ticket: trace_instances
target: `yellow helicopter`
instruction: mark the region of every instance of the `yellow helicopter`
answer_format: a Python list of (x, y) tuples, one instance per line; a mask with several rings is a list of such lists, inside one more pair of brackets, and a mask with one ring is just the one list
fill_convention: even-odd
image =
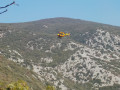
[(70, 36), (70, 33), (68, 33), (60, 32), (56, 35), (61, 38), (61, 37)]

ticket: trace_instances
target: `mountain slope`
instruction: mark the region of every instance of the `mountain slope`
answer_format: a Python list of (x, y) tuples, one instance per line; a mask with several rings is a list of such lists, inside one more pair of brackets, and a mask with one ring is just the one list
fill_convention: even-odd
[[(120, 66), (119, 68), (120, 62), (120, 27), (118, 27), (92, 22), (85, 21), (76, 19), (64, 18), (54, 18), (52, 19), (48, 19), (37, 21), (25, 23), (9, 24), (0, 24), (0, 51), (2, 55), (3, 55), (10, 60), (11, 60), (29, 69), (34, 71), (37, 75), (37, 76), (43, 83), (47, 83), (55, 86), (58, 90), (62, 89), (63, 90), (74, 90), (86, 90), (90, 89), (92, 90), (97, 88), (101, 89), (108, 88), (111, 86), (114, 88), (119, 88), (120, 80)], [(61, 39), (57, 38), (57, 33), (61, 31), (62, 31), (66, 33), (68, 32), (72, 34), (68, 37), (64, 37)]]
[(31, 71), (24, 68), (17, 64), (12, 61), (6, 59), (4, 56), (0, 55), (0, 88), (4, 88), (5, 87), (12, 82), (15, 82), (19, 80), (23, 80), (26, 81), (30, 89), (30, 90), (34, 89), (32, 90), (39, 90), (37, 89), (41, 90), (39, 89), (44, 90), (45, 88), (45, 87), (43, 83), (40, 83), (42, 82), (37, 79), (39, 78), (37, 78), (35, 73)]

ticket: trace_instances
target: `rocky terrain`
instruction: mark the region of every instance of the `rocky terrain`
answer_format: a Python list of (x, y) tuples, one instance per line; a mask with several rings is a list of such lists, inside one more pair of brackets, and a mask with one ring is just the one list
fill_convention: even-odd
[[(57, 90), (92, 90), (97, 89), (104, 90), (119, 90), (120, 88), (120, 32), (120, 27), (118, 27), (90, 22), (85, 21), (66, 18), (55, 18), (53, 19), (49, 19), (32, 22), (27, 23), (11, 24), (1, 24), (0, 27), (0, 54), (13, 61), (30, 70), (34, 71), (37, 75), (38, 76), (34, 78), (39, 78), (43, 83), (44, 84), (48, 83), (51, 85), (55, 86)], [(60, 31), (64, 31), (66, 33), (71, 33), (71, 35), (67, 37), (63, 37), (62, 39), (57, 38), (56, 34)], [(108, 89), (109, 87), (113, 87), (109, 89)]]

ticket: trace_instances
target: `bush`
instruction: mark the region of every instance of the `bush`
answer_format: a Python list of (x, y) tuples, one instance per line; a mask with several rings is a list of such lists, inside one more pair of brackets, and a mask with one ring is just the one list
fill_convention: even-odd
[(54, 86), (52, 86), (48, 85), (46, 88), (46, 90), (55, 90)]
[(29, 90), (29, 88), (26, 83), (27, 82), (25, 82), (21, 80), (19, 81), (18, 81), (14, 83), (12, 83), (7, 86), (7, 90)]

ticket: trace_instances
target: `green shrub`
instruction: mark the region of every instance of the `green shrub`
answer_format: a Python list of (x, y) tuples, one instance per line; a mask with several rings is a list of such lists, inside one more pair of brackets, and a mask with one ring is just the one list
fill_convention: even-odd
[(48, 85), (46, 88), (46, 90), (55, 90), (54, 86), (52, 86)]
[(19, 80), (19, 81), (12, 83), (7, 86), (7, 90), (29, 90), (29, 88), (26, 83), (25, 81)]

